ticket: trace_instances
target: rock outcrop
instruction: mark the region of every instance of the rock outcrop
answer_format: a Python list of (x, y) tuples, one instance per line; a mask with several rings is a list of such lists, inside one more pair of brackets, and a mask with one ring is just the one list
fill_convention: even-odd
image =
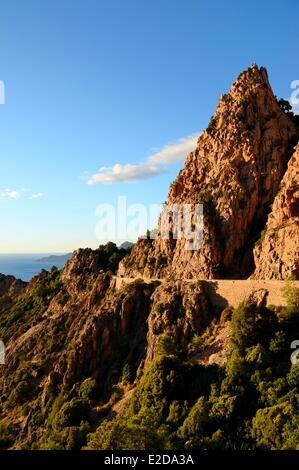
[[(159, 338), (166, 334), (174, 336), (179, 346), (185, 349), (193, 336), (202, 332), (215, 316), (204, 283), (169, 283), (162, 285), (158, 282), (147, 283), (138, 279), (119, 290), (115, 290), (115, 280), (111, 273), (97, 270), (99, 252), (87, 249), (76, 251), (61, 273), (56, 270), (36, 276), (27, 287), (19, 307), (17, 291), (12, 308), (7, 308), (0, 329), (10, 326), (5, 336), (6, 364), (0, 366), (0, 409), (5, 406), (5, 413), (10, 415), (19, 436), (16, 446), (30, 444), (43, 436), (53, 402), (58, 396), (75, 396), (84, 382), (93, 379), (97, 385), (97, 403), (106, 403), (109, 399), (112, 388), (121, 382), (124, 365), (129, 364), (132, 377), (136, 377), (154, 357)], [(22, 322), (14, 321), (22, 314)], [(4, 417), (0, 410), (0, 423)], [(40, 420), (34, 422), (38, 414)], [(25, 402), (26, 408), (20, 408)], [(11, 317), (14, 323), (11, 327)]]
[(167, 204), (194, 204), (202, 202), (204, 206), (204, 240), (201, 249), (192, 251), (185, 249), (185, 239), (162, 239), (160, 221), (158, 238), (154, 240), (140, 240), (133, 249), (130, 257), (124, 260), (119, 271), (121, 275), (129, 277), (141, 276), (159, 278), (173, 276), (180, 278), (247, 278), (254, 270), (253, 247), (266, 223), (270, 207), (278, 191), (294, 145), (298, 139), (298, 130), (288, 115), (280, 108), (269, 83), (266, 69), (254, 65), (239, 76), (228, 94), (221, 97), (216, 112), (207, 129), (199, 137), (196, 149), (188, 156), (182, 169), (170, 189)]
[(280, 185), (280, 189), (275, 198), (271, 212), (265, 229), (259, 242), (254, 249), (254, 254), (256, 269), (255, 268), (254, 278), (259, 279), (286, 279), (290, 276), (299, 280), (299, 144), (289, 162), (287, 170)]
[(4, 311), (10, 307), (16, 297), (22, 293), (25, 288), (27, 284), (19, 279), (17, 279), (13, 276), (7, 276), (0, 273), (0, 313)]

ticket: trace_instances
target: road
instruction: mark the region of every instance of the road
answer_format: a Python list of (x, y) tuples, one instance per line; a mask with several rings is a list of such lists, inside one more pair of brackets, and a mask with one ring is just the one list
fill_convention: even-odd
[[(216, 306), (223, 308), (228, 305), (236, 307), (247, 297), (253, 292), (263, 288), (268, 291), (267, 304), (286, 306), (286, 302), (282, 294), (282, 289), (285, 285), (285, 281), (277, 280), (221, 280), (223, 279), (218, 280), (204, 280), (208, 286), (208, 290), (212, 303)], [(116, 283), (116, 288), (119, 289), (125, 285), (140, 279), (147, 283), (157, 281), (162, 284), (168, 280), (166, 279), (154, 279), (137, 277), (133, 278), (114, 276)], [(186, 279), (177, 281), (192, 283), (200, 280), (198, 279)], [(299, 281), (294, 281), (293, 285), (299, 289)]]

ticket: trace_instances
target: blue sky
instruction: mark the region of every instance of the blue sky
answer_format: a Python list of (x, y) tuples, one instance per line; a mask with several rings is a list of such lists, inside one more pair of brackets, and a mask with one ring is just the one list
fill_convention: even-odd
[(127, 196), (129, 203), (160, 203), (166, 200), (169, 186), (183, 164), (183, 153), (193, 146), (195, 137), (207, 124), (216, 107), (218, 97), (227, 90), (240, 72), (254, 62), (267, 67), (274, 91), (280, 97), (290, 97), (290, 83), (299, 78), (298, 61), (298, 2), (294, 0), (235, 1), (163, 0), (140, 1), (136, 0), (2, 0), (1, 6), (0, 51), (0, 79), (5, 85), (5, 105), (0, 105), (0, 214), (1, 220), (0, 253), (61, 252), (87, 246), (96, 247), (99, 242), (95, 235), (97, 205), (101, 203), (116, 203), (119, 195)]

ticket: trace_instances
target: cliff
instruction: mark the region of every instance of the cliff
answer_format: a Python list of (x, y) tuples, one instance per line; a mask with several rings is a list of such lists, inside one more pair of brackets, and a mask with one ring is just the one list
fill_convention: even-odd
[(261, 238), (254, 250), (255, 268), (254, 278), (267, 279), (287, 279), (288, 277), (299, 278), (299, 145), (298, 145), (288, 164), (287, 170), (280, 184), (280, 188), (275, 198), (265, 229), (263, 230)]
[(0, 315), (2, 311), (4, 311), (10, 307), (16, 297), (22, 293), (26, 286), (26, 283), (18, 279), (13, 276), (6, 276), (0, 273)]
[(161, 220), (157, 240), (141, 240), (134, 246), (131, 256), (122, 262), (119, 273), (126, 277), (135, 277), (139, 275), (160, 278), (164, 277), (220, 279), (225, 278), (245, 278), (254, 272), (254, 246), (266, 224), (271, 205), (278, 191), (299, 134), (294, 122), (280, 107), (270, 86), (266, 69), (254, 65), (239, 75), (228, 94), (221, 97), (215, 113), (208, 127), (199, 137), (196, 149), (187, 157), (183, 168), (169, 189), (168, 206), (175, 203), (204, 203), (204, 241), (201, 249), (193, 251), (185, 250), (185, 239), (161, 239)]

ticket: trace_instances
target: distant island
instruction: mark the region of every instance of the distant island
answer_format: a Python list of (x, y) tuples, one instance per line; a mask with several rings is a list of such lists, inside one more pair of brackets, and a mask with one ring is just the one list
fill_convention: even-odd
[(68, 254), (58, 255), (50, 255), (46, 257), (41, 258), (36, 260), (36, 262), (45, 263), (64, 263), (68, 261), (72, 255), (72, 253), (66, 253)]
[[(73, 253), (65, 253), (67, 254), (57, 255), (50, 255), (36, 260), (36, 262), (41, 263), (51, 263), (55, 264), (56, 263), (60, 265), (65, 263), (71, 258), (72, 254)], [(134, 245), (132, 242), (126, 241), (119, 245), (119, 249), (128, 249)]]
[(131, 248), (134, 244), (134, 243), (127, 241), (123, 242), (123, 243), (119, 245), (119, 249), (126, 249)]

